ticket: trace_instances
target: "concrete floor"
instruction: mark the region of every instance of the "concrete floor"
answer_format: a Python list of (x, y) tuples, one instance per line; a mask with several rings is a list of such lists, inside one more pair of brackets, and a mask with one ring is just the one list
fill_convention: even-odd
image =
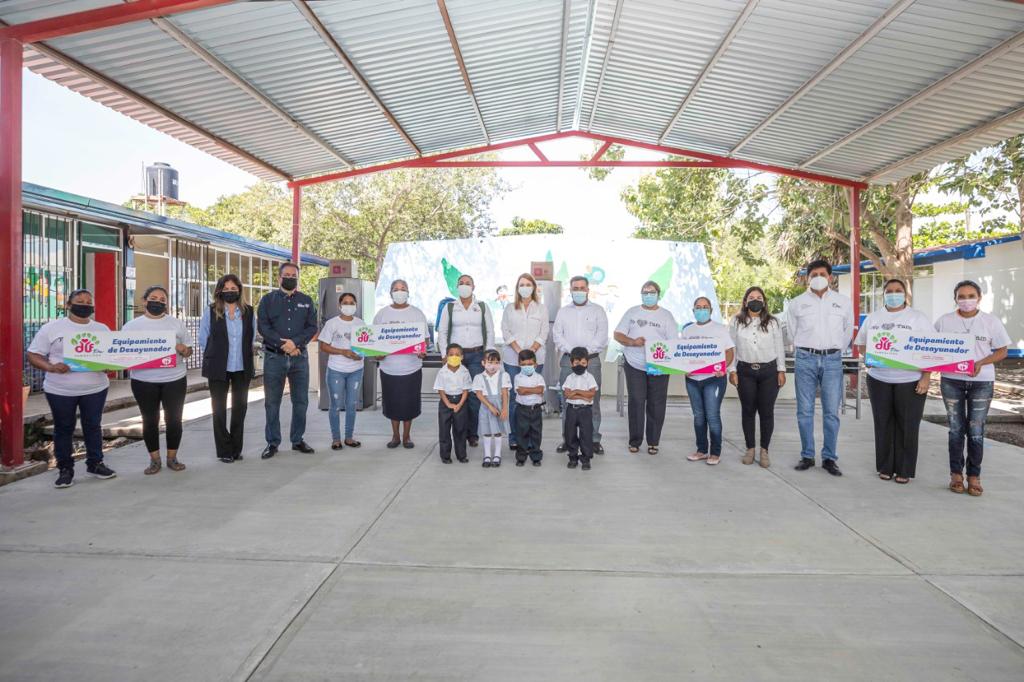
[(104, 482), (87, 478), (81, 463), (74, 488), (54, 490), (52, 472), (0, 488), (0, 679), (7, 680), (592, 680), (1022, 680), (1024, 670), (1024, 449), (986, 441), (985, 497), (975, 499), (946, 492), (945, 428), (924, 423), (918, 479), (908, 486), (880, 482), (874, 475), (870, 419), (844, 418), (839, 444), (844, 478), (791, 470), (799, 447), (792, 405), (780, 405), (772, 469), (742, 466), (738, 405), (726, 402), (726, 455), (718, 468), (685, 461), (693, 439), (686, 407), (671, 406), (660, 456), (625, 452), (625, 420), (608, 415), (604, 427), (606, 453), (590, 472), (569, 471), (556, 453), (557, 420), (545, 421), (545, 466), (515, 468), (509, 455), (498, 471), (480, 468), (481, 449), (471, 450), (471, 464), (440, 464), (432, 409), (414, 425), (415, 450), (385, 450), (388, 428), (379, 412), (360, 413), (356, 429), (364, 448), (330, 452), (326, 415), (310, 408), (307, 440), (319, 449), (315, 456), (286, 452), (261, 462), (263, 404), (251, 404), (245, 462), (223, 465), (213, 458), (208, 417), (189, 423), (180, 455), (190, 469), (143, 477), (146, 455), (141, 444), (120, 449), (107, 458), (119, 478)]

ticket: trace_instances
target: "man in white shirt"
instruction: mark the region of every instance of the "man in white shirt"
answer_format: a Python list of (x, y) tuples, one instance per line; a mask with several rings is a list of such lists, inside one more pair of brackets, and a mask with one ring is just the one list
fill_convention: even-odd
[[(601, 356), (608, 346), (608, 321), (606, 313), (602, 307), (589, 301), (589, 280), (583, 276), (575, 276), (570, 281), (570, 293), (573, 301), (559, 310), (552, 328), (553, 340), (560, 357), (559, 363), (560, 371), (559, 385), (563, 384), (572, 371), (570, 357), (571, 350), (576, 347), (587, 348), (589, 361), (587, 372), (593, 376), (598, 387), (593, 404), (593, 445), (595, 454), (605, 454), (601, 442), (600, 426), (601, 422), (600, 399), (602, 376)], [(556, 448), (558, 452), (567, 452), (567, 446), (564, 442)], [(566, 411), (563, 407), (562, 414), (563, 433)]]
[[(478, 301), (474, 295), (475, 283), (470, 275), (462, 274), (457, 281), (458, 300), (449, 303), (443, 308), (437, 329), (437, 349), (446, 349), (449, 343), (459, 344), (464, 351), (463, 364), (473, 379), (483, 371), (483, 351), (494, 347), (494, 324), (491, 311), (487, 305)], [(480, 403), (474, 392), (470, 392), (468, 410), (468, 444), (474, 448), (479, 442), (478, 425)]]
[(806, 292), (788, 302), (785, 312), (787, 333), (795, 349), (795, 385), (797, 396), (797, 416), (801, 442), (801, 459), (795, 468), (800, 471), (815, 467), (814, 410), (816, 395), (820, 387), (823, 418), (824, 440), (821, 452), (823, 468), (834, 477), (843, 475), (837, 465), (836, 443), (839, 429), (839, 410), (842, 399), (843, 383), (842, 353), (850, 344), (855, 329), (851, 299), (829, 288), (832, 266), (825, 260), (815, 260), (807, 265), (806, 274), (809, 287)]

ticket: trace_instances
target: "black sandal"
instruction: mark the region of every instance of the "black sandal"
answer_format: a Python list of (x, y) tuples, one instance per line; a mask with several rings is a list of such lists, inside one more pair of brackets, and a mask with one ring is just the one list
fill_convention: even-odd
[(415, 446), (414, 442), (410, 440), (411, 441), (406, 441), (402, 443), (403, 447), (406, 449), (411, 449), (415, 447)]
[(628, 446), (630, 447), (628, 449), (630, 453), (638, 453), (639, 451), (639, 447), (635, 446)]
[(343, 446), (342, 441), (333, 441), (331, 445), (331, 449), (334, 450), (342, 450)]
[(387, 443), (386, 446), (389, 449), (394, 449), (400, 446), (402, 441), (398, 440), (392, 440)]
[(892, 480), (893, 476), (891, 474), (879, 473), (878, 475), (881, 480), (886, 481)]
[(648, 449), (648, 454), (653, 455), (654, 455), (658, 454), (659, 450), (658, 446), (649, 446)]
[(894, 481), (898, 484), (908, 484), (910, 481), (910, 479), (905, 477), (901, 477), (897, 476)]
[(361, 446), (361, 442), (349, 439), (344, 441), (344, 445), (353, 448), (357, 448)]

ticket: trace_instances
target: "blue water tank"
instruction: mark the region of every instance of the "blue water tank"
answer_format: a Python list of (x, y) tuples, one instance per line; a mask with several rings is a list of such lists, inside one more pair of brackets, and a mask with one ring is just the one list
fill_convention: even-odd
[(157, 162), (146, 167), (146, 194), (152, 196), (161, 196), (175, 199), (179, 199), (178, 171), (172, 168), (168, 163)]

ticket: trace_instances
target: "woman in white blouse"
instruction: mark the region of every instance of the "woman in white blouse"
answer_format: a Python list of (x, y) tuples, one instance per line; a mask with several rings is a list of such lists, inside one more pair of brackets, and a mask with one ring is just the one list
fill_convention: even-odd
[[(542, 373), (545, 360), (545, 349), (549, 331), (548, 309), (541, 303), (536, 281), (530, 273), (524, 273), (518, 277), (513, 305), (504, 307), (501, 324), (502, 334), (505, 344), (502, 358), (505, 370), (513, 382), (520, 371), (519, 362), (519, 353), (523, 350), (532, 350), (536, 356), (536, 373)], [(509, 422), (515, 423), (516, 403), (511, 401), (509, 411)], [(510, 447), (517, 447), (514, 429), (510, 436)]]
[(751, 465), (755, 458), (755, 415), (760, 417), (760, 465), (766, 468), (770, 466), (769, 447), (774, 425), (774, 407), (779, 390), (786, 382), (783, 330), (780, 323), (768, 310), (764, 290), (754, 285), (744, 293), (741, 310), (730, 320), (729, 331), (735, 345), (736, 364), (730, 373), (730, 382), (737, 388), (741, 404), (741, 420), (747, 451), (742, 460), (743, 464)]

